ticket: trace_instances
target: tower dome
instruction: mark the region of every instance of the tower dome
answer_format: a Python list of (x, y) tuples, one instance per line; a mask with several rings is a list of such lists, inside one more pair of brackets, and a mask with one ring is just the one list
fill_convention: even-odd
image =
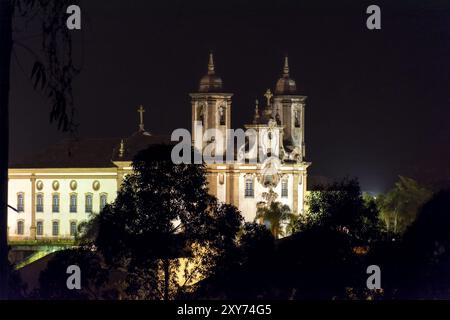
[(214, 64), (213, 55), (214, 54), (210, 53), (209, 58), (208, 69), (208, 73), (204, 76), (201, 78), (199, 86), (199, 92), (203, 93), (216, 92), (223, 92), (222, 87), (223, 83), (221, 78), (215, 74), (215, 68)]
[(275, 89), (275, 94), (278, 95), (293, 95), (297, 94), (297, 88), (295, 80), (291, 79), (289, 76), (289, 69), (288, 58), (286, 55), (284, 63), (283, 74), (281, 78), (277, 81)]

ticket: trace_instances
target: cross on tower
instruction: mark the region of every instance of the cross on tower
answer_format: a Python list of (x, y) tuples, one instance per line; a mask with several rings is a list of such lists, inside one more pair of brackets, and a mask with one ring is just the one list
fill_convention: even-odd
[(266, 97), (267, 101), (267, 106), (270, 106), (271, 99), (273, 96), (273, 95), (270, 89), (267, 89), (267, 90), (264, 96)]
[(145, 110), (141, 104), (137, 111), (140, 115), (140, 118), (139, 131), (145, 131), (144, 126), (144, 114)]

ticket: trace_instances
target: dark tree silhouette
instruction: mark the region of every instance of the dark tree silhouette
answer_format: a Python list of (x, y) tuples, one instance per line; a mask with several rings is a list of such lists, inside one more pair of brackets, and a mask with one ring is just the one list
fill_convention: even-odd
[[(86, 230), (93, 242), (109, 265), (126, 269), (128, 273), (128, 285), (127, 292), (130, 298), (165, 299), (173, 298), (182, 293), (197, 281), (211, 274), (213, 268), (229, 249), (234, 247), (243, 218), (234, 206), (217, 203), (216, 199), (208, 194), (205, 169), (202, 165), (174, 164), (170, 157), (172, 146), (155, 145), (139, 153), (133, 161), (134, 172), (126, 177), (114, 203), (105, 208)], [(179, 277), (180, 273), (184, 281), (180, 284)]]
[[(7, 298), (8, 266), (7, 217), (8, 173), (9, 135), (9, 101), (10, 79), (10, 67), (12, 54), (16, 57), (15, 50), (20, 48), (30, 53), (35, 61), (31, 74), (35, 89), (42, 90), (51, 102), (50, 120), (58, 122), (58, 128), (65, 131), (74, 130), (73, 114), (72, 81), (78, 71), (72, 63), (72, 45), (69, 31), (66, 26), (66, 9), (69, 5), (78, 4), (79, 0), (0, 0), (0, 135), (0, 298)], [(40, 30), (42, 34), (42, 51), (40, 55), (17, 38), (17, 28), (13, 28), (13, 22), (19, 18), (24, 18), (29, 22), (34, 19), (41, 22)]]
[(403, 281), (402, 285), (410, 290), (405, 290), (404, 294), (409, 298), (447, 299), (450, 298), (450, 213), (450, 190), (445, 190), (436, 193), (422, 208), (419, 212), (416, 220), (406, 232), (404, 236), (404, 240), (403, 249), (405, 258), (405, 268), (403, 271)]
[(281, 276), (276, 274), (277, 269), (272, 267), (278, 262), (271, 260), (274, 259), (275, 240), (271, 232), (263, 224), (251, 223), (245, 223), (242, 229), (238, 244), (231, 250), (226, 251), (230, 254), (221, 257), (221, 263), (216, 264), (210, 277), (201, 282), (197, 291), (189, 298), (204, 299), (252, 299), (268, 297), (268, 294), (273, 286), (272, 277), (278, 278)]
[(346, 233), (358, 240), (366, 241), (377, 240), (380, 236), (380, 229), (382, 222), (379, 218), (379, 213), (374, 201), (365, 201), (362, 194), (358, 181), (354, 179), (344, 179), (343, 181), (320, 187), (320, 191), (313, 191), (307, 198), (308, 207), (307, 220), (299, 220), (301, 230), (304, 230), (312, 226), (317, 225)]
[(402, 237), (394, 241), (388, 241), (377, 243), (371, 250), (367, 258), (367, 264), (378, 264), (382, 271), (382, 286), (384, 290), (384, 298), (389, 299), (448, 299), (450, 295), (450, 276), (448, 271), (450, 267), (450, 191), (446, 190), (435, 193), (418, 212), (416, 220), (408, 227)]
[(198, 293), (201, 297), (211, 298), (242, 299), (336, 299), (373, 298), (378, 293), (368, 292), (366, 286), (366, 262), (365, 255), (374, 241), (380, 238), (380, 228), (377, 210), (374, 201), (364, 201), (358, 183), (354, 180), (346, 180), (324, 187), (322, 192), (316, 192), (310, 197), (308, 218), (299, 219), (297, 231), (291, 236), (276, 240), (264, 225), (246, 224), (239, 241), (238, 254), (234, 257), (236, 261), (227, 264), (229, 268), (226, 273), (227, 277), (212, 277), (204, 281)]
[[(42, 299), (60, 299), (69, 300), (92, 299), (104, 299), (117, 297), (117, 291), (107, 287), (110, 276), (110, 271), (104, 265), (101, 257), (93, 251), (86, 248), (76, 248), (58, 252), (53, 255), (45, 270), (41, 272), (39, 279), (39, 291), (31, 293), (31, 298)], [(69, 265), (75, 265), (79, 267), (81, 271), (81, 290), (69, 290), (66, 283), (69, 276), (66, 272)]]
[(7, 298), (8, 266), (9, 262), (8, 257), (7, 226), (7, 206), (8, 184), (8, 161), (9, 139), (9, 124), (8, 126), (9, 112), (8, 108), (9, 100), (9, 91), (10, 65), (12, 42), (12, 3), (8, 0), (0, 0), (0, 43), (2, 44), (0, 50), (0, 149), (0, 240), (0, 298)]

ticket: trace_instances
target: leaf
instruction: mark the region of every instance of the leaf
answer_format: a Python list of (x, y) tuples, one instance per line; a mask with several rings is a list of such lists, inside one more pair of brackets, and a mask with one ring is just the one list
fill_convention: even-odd
[(32, 81), (34, 78), (34, 88), (35, 90), (38, 86), (40, 81), (41, 83), (41, 90), (43, 90), (46, 84), (46, 77), (44, 65), (39, 61), (36, 61), (33, 66), (31, 76)]
[(45, 88), (46, 82), (46, 74), (44, 70), (42, 72), (41, 90), (43, 90)]
[(31, 78), (33, 78), (35, 74), (39, 69), (41, 64), (39, 61), (36, 61), (34, 64), (32, 69)]
[(41, 71), (37, 72), (35, 78), (34, 89), (36, 89), (38, 85), (39, 81), (41, 77), (41, 72), (39, 72)]

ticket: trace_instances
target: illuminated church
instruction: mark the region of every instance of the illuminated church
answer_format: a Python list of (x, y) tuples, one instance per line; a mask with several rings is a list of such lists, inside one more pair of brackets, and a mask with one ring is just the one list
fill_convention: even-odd
[[(132, 171), (131, 162), (137, 152), (153, 144), (170, 143), (170, 137), (150, 134), (144, 127), (144, 108), (139, 108), (140, 121), (138, 130), (127, 139), (83, 139), (64, 141), (28, 159), (11, 164), (9, 169), (8, 220), (8, 233), (10, 241), (19, 240), (41, 240), (72, 239), (76, 234), (78, 225), (100, 211), (108, 203), (113, 202), (124, 176)], [(276, 83), (274, 93), (267, 89), (264, 106), (258, 103), (248, 111), (254, 115), (252, 121), (245, 127), (256, 132), (268, 132), (270, 139), (276, 139), (277, 150), (270, 149), (272, 145), (257, 144), (253, 146), (246, 143), (245, 148), (265, 148), (264, 152), (277, 155), (278, 163), (266, 162), (239, 161), (211, 164), (207, 164), (207, 176), (210, 193), (214, 195), (221, 201), (235, 205), (242, 213), (246, 221), (254, 221), (258, 205), (265, 202), (270, 190), (281, 203), (288, 205), (294, 214), (303, 214), (305, 207), (304, 200), (306, 192), (308, 163), (305, 159), (304, 121), (306, 96), (301, 95), (297, 90), (296, 82), (290, 77), (288, 59), (285, 58), (282, 74)], [(191, 94), (192, 124), (201, 123), (204, 130), (213, 129), (223, 131), (225, 138), (227, 129), (231, 129), (232, 93), (224, 92), (223, 81), (216, 73), (212, 53), (209, 58), (207, 74), (201, 78), (198, 91)], [(236, 155), (252, 161), (241, 148)], [(192, 129), (192, 139), (199, 133)]]

